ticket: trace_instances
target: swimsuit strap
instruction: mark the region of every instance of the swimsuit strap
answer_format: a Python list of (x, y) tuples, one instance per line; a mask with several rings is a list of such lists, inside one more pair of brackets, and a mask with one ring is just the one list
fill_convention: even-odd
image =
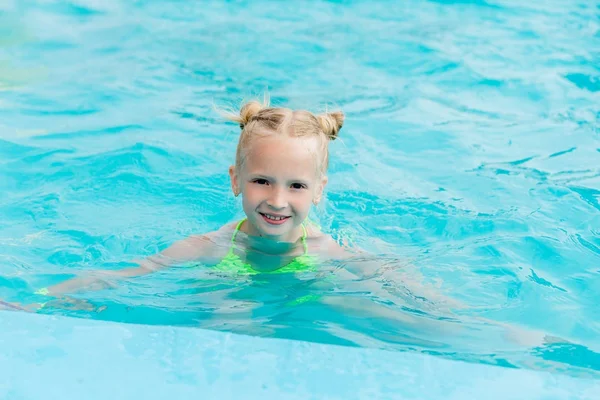
[(242, 225), (246, 220), (248, 218), (245, 218), (238, 222), (238, 223), (236, 226), (231, 239), (231, 240), (232, 245), (235, 241), (235, 239)]
[(308, 253), (308, 248), (306, 240), (307, 238), (307, 230), (305, 226), (304, 221), (301, 225), (303, 233), (301, 240), (303, 245), (304, 255), (307, 255)]

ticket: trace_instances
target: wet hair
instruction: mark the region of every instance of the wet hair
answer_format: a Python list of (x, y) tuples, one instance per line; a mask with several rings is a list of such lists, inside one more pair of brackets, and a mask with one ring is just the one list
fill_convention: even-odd
[(344, 115), (341, 111), (329, 112), (317, 115), (305, 110), (292, 110), (288, 108), (269, 107), (268, 101), (261, 103), (257, 101), (250, 101), (243, 105), (238, 114), (227, 115), (229, 119), (238, 123), (241, 130), (236, 152), (236, 159), (235, 166), (237, 170), (243, 165), (247, 151), (253, 140), (262, 137), (273, 135), (287, 135), (291, 137), (299, 137), (314, 138), (318, 140), (319, 150), (318, 158), (319, 164), (319, 172), (324, 175), (328, 166), (328, 142), (337, 138), (344, 121)]

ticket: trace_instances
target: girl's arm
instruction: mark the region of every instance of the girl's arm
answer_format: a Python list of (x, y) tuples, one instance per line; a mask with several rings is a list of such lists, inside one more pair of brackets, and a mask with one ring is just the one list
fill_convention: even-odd
[(6, 302), (2, 300), (0, 300), (0, 310), (4, 310), (21, 311), (28, 311), (20, 305), (19, 304)]
[[(409, 263), (391, 259), (379, 259), (375, 256), (360, 252), (363, 257), (340, 250), (347, 257), (341, 258), (343, 268), (336, 271), (340, 278), (357, 282), (358, 286), (369, 291), (380, 298), (394, 303), (398, 301), (403, 293), (394, 293), (398, 290), (402, 292), (409, 290), (415, 297), (424, 301), (423, 307), (447, 317), (459, 318), (470, 326), (486, 326), (503, 330), (506, 339), (510, 343), (528, 347), (537, 347), (555, 343), (570, 343), (566, 339), (555, 337), (544, 332), (477, 316), (465, 317), (460, 317), (454, 313), (459, 310), (467, 310), (469, 306), (438, 291), (435, 287), (423, 283), (417, 270)], [(356, 299), (340, 297), (327, 299), (327, 303), (343, 308), (347, 312), (361, 312), (365, 315), (407, 323), (411, 319), (409, 315), (391, 307), (375, 304), (370, 301), (361, 303), (361, 299)], [(458, 329), (462, 324), (455, 325), (438, 323), (447, 327)], [(378, 279), (372, 279), (374, 274), (378, 276)], [(365, 309), (361, 309), (365, 304), (369, 306)]]
[(205, 257), (211, 255), (215, 246), (210, 234), (198, 236), (191, 236), (183, 240), (176, 242), (166, 249), (161, 252), (142, 259), (132, 261), (139, 266), (120, 270), (98, 270), (91, 272), (84, 277), (76, 277), (47, 288), (41, 289), (38, 293), (55, 297), (67, 293), (72, 293), (85, 288), (87, 290), (98, 290), (112, 286), (110, 280), (134, 277), (145, 275), (167, 268), (171, 266), (193, 261), (200, 261)]

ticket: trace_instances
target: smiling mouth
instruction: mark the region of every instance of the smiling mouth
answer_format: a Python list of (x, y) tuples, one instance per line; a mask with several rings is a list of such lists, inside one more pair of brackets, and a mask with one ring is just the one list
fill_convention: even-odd
[(278, 225), (282, 224), (291, 217), (287, 216), (280, 216), (264, 213), (260, 213), (259, 211), (259, 213), (267, 223), (274, 225)]

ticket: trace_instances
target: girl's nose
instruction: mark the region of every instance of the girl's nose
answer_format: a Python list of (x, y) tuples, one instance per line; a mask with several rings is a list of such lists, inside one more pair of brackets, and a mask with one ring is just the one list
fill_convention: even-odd
[(285, 194), (283, 190), (279, 189), (275, 189), (271, 192), (271, 196), (267, 199), (267, 203), (271, 208), (276, 209), (282, 209), (286, 207), (287, 206), (287, 202)]

